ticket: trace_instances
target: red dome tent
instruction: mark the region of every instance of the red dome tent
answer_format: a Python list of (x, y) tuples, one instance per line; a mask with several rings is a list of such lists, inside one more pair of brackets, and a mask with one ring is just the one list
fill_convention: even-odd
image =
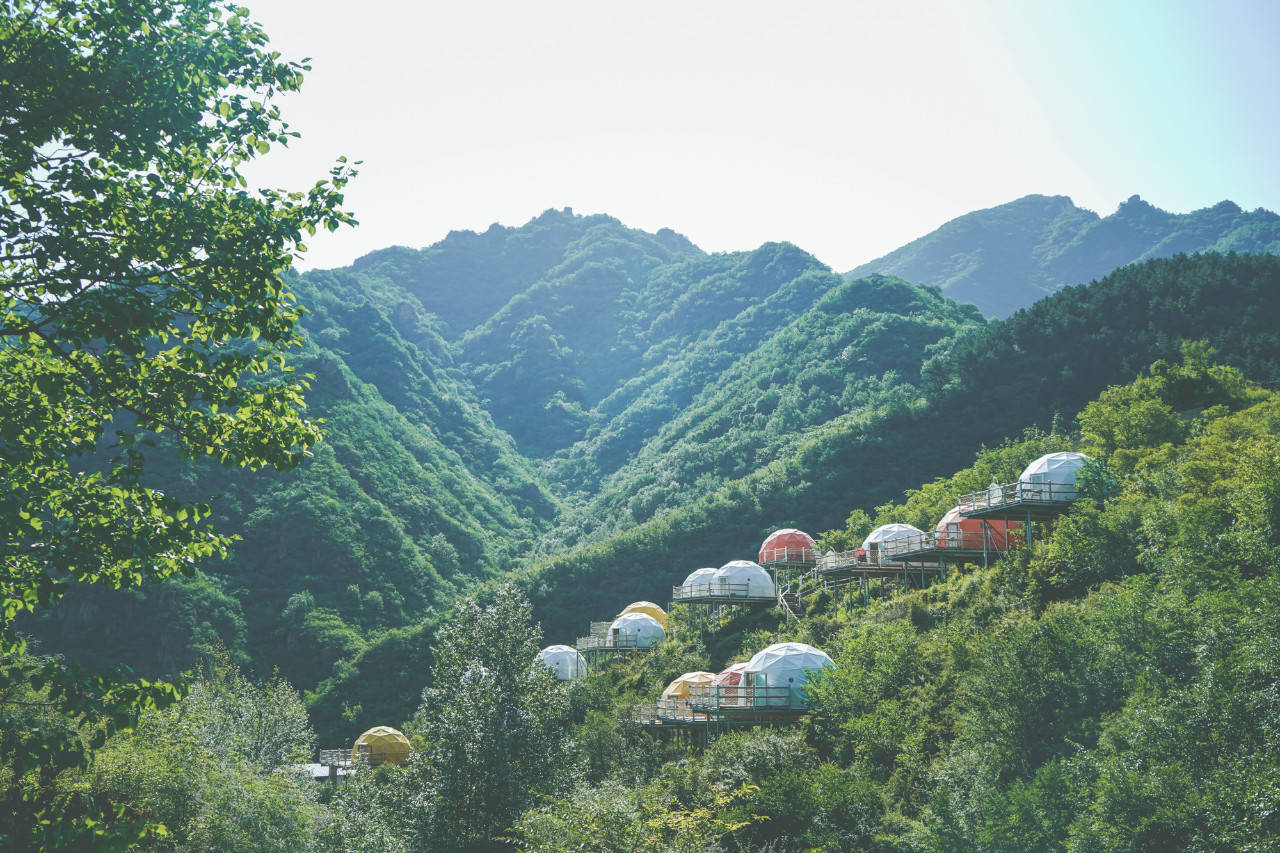
[(795, 529), (780, 529), (769, 535), (761, 545), (758, 562), (762, 564), (796, 562), (810, 563), (816, 560), (817, 550), (814, 540), (805, 532)]
[(946, 513), (936, 526), (935, 530), (938, 547), (979, 550), (983, 549), (983, 538), (985, 533), (987, 547), (999, 551), (1020, 547), (1020, 537), (1018, 533), (1021, 527), (1020, 522), (993, 519), (987, 520), (961, 516), (959, 507), (954, 507)]

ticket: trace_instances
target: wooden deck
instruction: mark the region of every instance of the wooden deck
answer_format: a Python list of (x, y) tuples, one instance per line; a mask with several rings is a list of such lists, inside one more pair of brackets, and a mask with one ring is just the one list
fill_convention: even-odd
[(919, 562), (928, 563), (978, 561), (984, 562), (997, 558), (1007, 550), (1023, 547), (1020, 534), (1009, 535), (987, 527), (981, 531), (954, 531), (927, 533), (890, 540), (882, 544), (884, 558), (913, 564)]
[(901, 559), (889, 560), (883, 552), (862, 553), (858, 550), (824, 554), (819, 559), (811, 575), (817, 580), (829, 582), (857, 578), (867, 580), (876, 578), (897, 579), (907, 586), (918, 584), (922, 586), (942, 574), (942, 565), (935, 561), (910, 562)]
[(761, 566), (772, 569), (783, 568), (812, 568), (818, 557), (818, 553), (814, 548), (791, 546), (762, 550), (759, 555)]
[(958, 503), (960, 515), (970, 518), (983, 518), (1013, 521), (1046, 521), (1068, 511), (1079, 495), (1076, 485), (1072, 483), (1037, 483), (1020, 481), (1011, 483), (990, 486), (985, 489), (960, 496)]
[(743, 720), (756, 719), (760, 721), (784, 718), (790, 719), (808, 712), (808, 708), (803, 706), (803, 696), (789, 686), (703, 685), (692, 685), (690, 689), (688, 705), (693, 712), (701, 712), (718, 719)]

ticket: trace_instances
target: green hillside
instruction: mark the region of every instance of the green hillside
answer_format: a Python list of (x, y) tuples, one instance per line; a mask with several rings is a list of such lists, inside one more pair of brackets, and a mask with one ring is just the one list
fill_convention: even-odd
[(297, 685), (311, 688), (387, 632), (418, 625), (473, 583), (509, 571), (536, 553), (554, 553), (628, 527), (753, 470), (793, 446), (805, 431), (917, 381), (928, 346), (982, 319), (931, 292), (889, 280), (846, 283), (794, 245), (769, 244), (751, 252), (707, 256), (671, 231), (647, 234), (605, 217), (550, 210), (518, 229), (494, 226), (482, 235), (457, 233), (420, 252), (394, 248), (365, 257), (351, 268), (294, 276), (306, 342), (293, 366), (311, 375), (310, 413), (324, 419), (327, 438), (309, 462), (290, 475), (238, 474), (154, 456), (150, 470), (163, 490), (188, 495), (220, 494), (214, 521), (242, 537), (228, 558), (165, 590), (79, 593), (31, 631), (47, 648), (65, 650), (90, 663), (124, 662), (148, 674), (174, 674), (220, 643), (235, 659), (267, 671), (276, 666)]
[[(970, 564), (916, 590), (874, 581), (858, 596), (814, 580), (799, 586), (803, 618), (786, 619), (778, 609), (721, 612), (708, 631), (689, 604), (672, 608), (667, 639), (649, 652), (597, 662), (587, 676), (564, 683), (529, 661), (543, 639), (526, 601), (507, 583), (462, 600), (435, 631), (436, 657), (382, 656), (379, 674), (433, 665), (438, 680), (391, 720), (407, 731), (416, 757), (409, 763), (360, 770), (322, 798), (306, 795), (313, 782), (262, 771), (305, 751), (314, 739), (287, 684), (254, 685), (226, 666), (204, 672), (190, 697), (108, 741), (91, 766), (45, 782), (53, 796), (91, 796), (127, 806), (106, 828), (125, 832), (141, 808), (180, 844), (237, 834), (252, 817), (270, 814), (271, 837), (299, 848), (326, 850), (746, 851), (1132, 851), (1269, 849), (1279, 843), (1280, 748), (1273, 732), (1280, 706), (1280, 394), (1252, 383), (1194, 341), (1172, 361), (1158, 360), (1132, 382), (1110, 386), (1079, 410), (1069, 431), (1030, 431), (978, 451), (967, 466), (899, 494), (824, 538), (858, 537), (876, 522), (932, 523), (965, 491), (1010, 478), (1045, 451), (1076, 448), (1095, 459), (1068, 511), (1039, 525), (1034, 544), (984, 566)], [(632, 713), (683, 672), (721, 669), (779, 641), (804, 642), (828, 652), (835, 666), (807, 675), (807, 713), (755, 727), (709, 731), (706, 740), (643, 730)], [(247, 709), (284, 742), (268, 750), (233, 737)], [(374, 678), (380, 695), (399, 685)], [(344, 719), (347, 737), (363, 725)]]
[(833, 528), (852, 507), (870, 509), (902, 490), (901, 481), (923, 482), (959, 466), (974, 446), (993, 444), (1032, 425), (1051, 427), (1054, 418), (1074, 411), (1105, 385), (1127, 379), (1155, 358), (1175, 358), (1182, 340), (1201, 337), (1218, 347), (1223, 358), (1263, 383), (1280, 381), (1280, 257), (1207, 254), (1152, 262), (1119, 270), (1094, 285), (1067, 288), (1007, 320), (972, 329), (933, 354), (922, 369), (919, 393), (904, 389), (876, 407), (835, 419), (803, 440), (792, 453), (685, 505), (601, 542), (542, 562), (531, 570), (533, 598), (548, 635), (562, 643), (585, 624), (582, 613), (613, 613), (634, 599), (659, 599), (691, 569), (752, 556), (752, 545), (774, 528), (792, 525), (810, 529)]
[[(572, 643), (591, 620), (609, 618), (632, 600), (666, 601), (671, 587), (695, 567), (754, 557), (756, 546), (771, 529), (792, 525), (813, 531), (839, 527), (854, 508), (871, 512), (912, 484), (927, 482), (965, 464), (977, 446), (992, 446), (1030, 426), (1048, 429), (1067, 418), (1106, 385), (1127, 380), (1156, 358), (1177, 359), (1182, 340), (1204, 338), (1219, 350), (1219, 357), (1266, 384), (1280, 381), (1280, 257), (1203, 255), (1156, 261), (1120, 270), (1096, 284), (1066, 289), (1010, 319), (971, 329), (930, 352), (917, 386), (893, 383), (870, 405), (809, 432), (778, 459), (642, 523), (570, 551), (541, 559), (519, 572), (549, 642)], [(362, 692), (359, 686), (385, 661), (426, 659), (432, 635), (429, 627), (394, 634), (356, 658), (353, 665), (323, 685), (310, 705), (321, 733), (406, 715), (425, 676), (395, 666), (388, 691)]]
[[(553, 801), (534, 805), (517, 820), (517, 836), (529, 850), (659, 850), (674, 837), (722, 850), (1020, 851), (1049, 849), (1127, 851), (1267, 849), (1280, 842), (1280, 822), (1271, 806), (1280, 790), (1280, 750), (1272, 732), (1280, 689), (1280, 465), (1280, 394), (1259, 389), (1193, 345), (1179, 365), (1160, 361), (1134, 383), (1111, 387), (1079, 412), (1077, 433), (1017, 438), (979, 453), (975, 464), (878, 507), (875, 520), (932, 524), (962, 491), (981, 487), (990, 476), (1015, 477), (1022, 465), (1049, 449), (1075, 446), (1097, 458), (1114, 482), (1105, 501), (1089, 493), (1045, 532), (1033, 550), (1014, 552), (989, 569), (973, 566), (923, 590), (893, 593), (873, 583), (869, 602), (812, 588), (805, 619), (785, 621), (773, 613), (724, 617), (712, 642), (681, 609), (670, 616), (676, 632), (657, 652), (604, 668), (569, 690), (578, 701), (571, 740), (579, 761)], [(717, 670), (778, 640), (804, 641), (826, 650), (836, 661), (808, 690), (814, 710), (801, 724), (720, 735), (704, 751), (647, 735), (623, 722), (633, 702), (653, 701), (667, 680), (692, 669)]]
[(975, 304), (986, 316), (1005, 317), (1064, 286), (1095, 280), (1120, 266), (1179, 254), (1204, 251), (1254, 253), (1280, 253), (1280, 216), (1263, 209), (1246, 212), (1230, 201), (1185, 214), (1171, 214), (1133, 196), (1106, 218), (1076, 206), (1065, 196), (1030, 195), (993, 208), (968, 213), (881, 258), (862, 265), (846, 274), (852, 279), (879, 272), (939, 287), (952, 299)]

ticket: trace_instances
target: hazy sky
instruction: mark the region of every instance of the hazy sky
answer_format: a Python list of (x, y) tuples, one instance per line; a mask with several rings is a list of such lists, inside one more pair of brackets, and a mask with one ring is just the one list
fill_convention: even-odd
[(769, 240), (790, 240), (841, 271), (881, 255), (963, 213), (1031, 193), (1064, 194), (1105, 216), (1134, 192), (1162, 208), (1184, 213), (1230, 197), (1244, 207), (1280, 208), (1280, 0), (1045, 2), (655, 2), (389, 2), (385, 0), (245, 0), (278, 49), (291, 58), (311, 57), (313, 67), (302, 92), (281, 102), (285, 116), (303, 140), (256, 163), (249, 176), (261, 184), (308, 186), (341, 154), (365, 162), (347, 197), (362, 226), (314, 238), (305, 267), (345, 265), (368, 251), (393, 244), (424, 247), (452, 230), (521, 224), (549, 207), (608, 213), (646, 231), (670, 226), (709, 251), (749, 249)]

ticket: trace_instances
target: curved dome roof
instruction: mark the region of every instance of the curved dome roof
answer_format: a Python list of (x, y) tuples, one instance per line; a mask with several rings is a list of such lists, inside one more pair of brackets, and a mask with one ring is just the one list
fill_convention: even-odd
[(370, 754), (369, 760), (371, 764), (389, 763), (394, 764), (403, 764), (407, 762), (410, 751), (410, 743), (406, 736), (397, 729), (386, 726), (374, 726), (360, 735), (352, 749), (352, 760), (356, 760), (362, 745), (368, 745)]
[(741, 683), (743, 673), (749, 662), (741, 662), (732, 665), (716, 675), (712, 683), (716, 685), (735, 686)]
[(705, 671), (695, 671), (686, 673), (673, 680), (662, 693), (662, 699), (686, 699), (689, 695), (689, 689), (692, 685), (705, 684), (711, 684), (715, 678), (716, 674)]
[(1028, 464), (1020, 476), (1020, 481), (1030, 483), (1049, 483), (1074, 485), (1079, 470), (1090, 457), (1079, 452), (1058, 452), (1045, 455)]
[(653, 618), (661, 625), (665, 627), (667, 616), (665, 610), (655, 603), (647, 601), (638, 601), (630, 604), (619, 613), (619, 617), (632, 613), (640, 613), (645, 614)]
[(553, 671), (559, 680), (572, 680), (588, 673), (587, 663), (584, 657), (574, 648), (564, 645), (551, 645), (541, 650), (537, 655), (537, 659)]
[(782, 687), (791, 687), (788, 697), (769, 695), (763, 697), (757, 694), (754, 705), (786, 705), (794, 708), (808, 706), (803, 689), (807, 682), (809, 674), (835, 665), (831, 658), (820, 650), (807, 644), (795, 642), (786, 642), (769, 646), (752, 657), (743, 670), (744, 675), (751, 676), (755, 687), (775, 688)]
[[(753, 597), (772, 597), (775, 593), (774, 583), (767, 571), (754, 562), (743, 560), (736, 560), (727, 563), (715, 572), (713, 583), (722, 584), (746, 585), (746, 591), (733, 590), (733, 592)], [(729, 594), (729, 590), (725, 590), (722, 594)]]
[(718, 569), (711, 567), (697, 569), (687, 576), (682, 585), (687, 586), (706, 584), (710, 583)]
[(606, 645), (631, 646), (646, 648), (661, 642), (666, 636), (663, 626), (651, 616), (641, 612), (632, 612), (621, 615), (611, 624), (609, 634), (606, 639)]
[(883, 542), (911, 536), (923, 535), (923, 531), (909, 524), (893, 523), (880, 526), (871, 532), (863, 541), (861, 547), (865, 549)]
[(959, 530), (966, 533), (981, 533), (986, 528), (995, 533), (1004, 533), (1006, 529), (1017, 530), (1020, 526), (1020, 522), (995, 519), (981, 519), (964, 517), (960, 513), (960, 507), (956, 506), (949, 510), (935, 526), (935, 533), (948, 533), (948, 525), (958, 525)]
[(760, 547), (758, 558), (761, 563), (790, 560), (805, 561), (814, 560), (816, 553), (816, 544), (809, 534), (794, 528), (776, 530), (766, 538)]

